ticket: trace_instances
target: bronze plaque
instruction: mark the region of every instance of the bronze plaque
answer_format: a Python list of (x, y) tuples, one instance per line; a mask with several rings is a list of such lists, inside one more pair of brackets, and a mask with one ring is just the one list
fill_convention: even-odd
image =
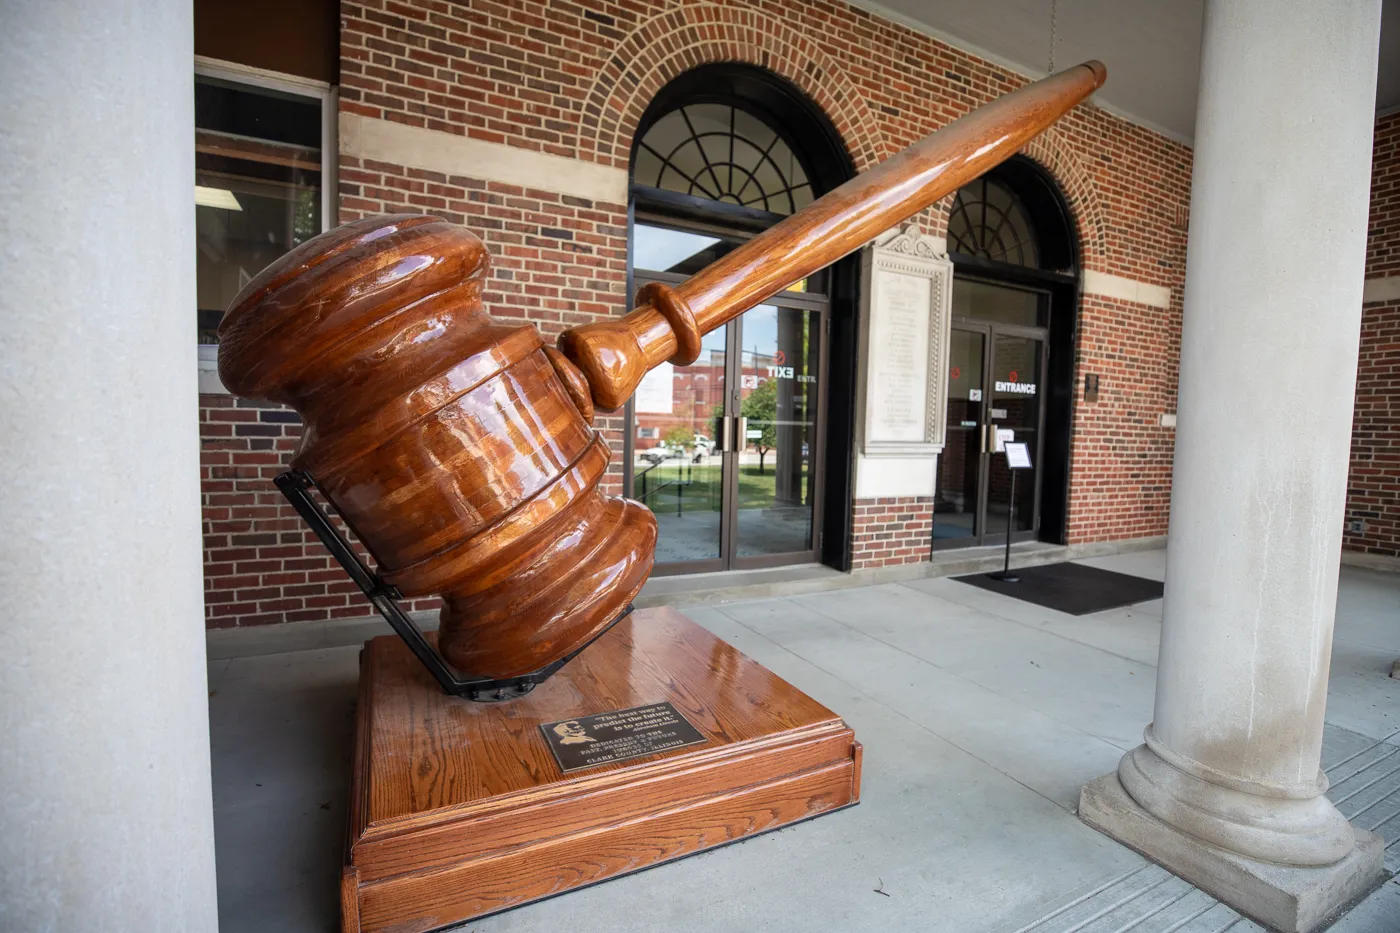
[(654, 704), (544, 724), (540, 727), (561, 770), (567, 772), (645, 756), (667, 750), (705, 742), (705, 737), (668, 702)]

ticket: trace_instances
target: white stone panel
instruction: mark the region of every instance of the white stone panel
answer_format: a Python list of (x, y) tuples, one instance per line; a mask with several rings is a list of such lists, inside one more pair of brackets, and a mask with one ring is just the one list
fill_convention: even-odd
[(1090, 270), (1085, 270), (1082, 275), (1083, 290), (1085, 294), (1111, 298), (1165, 309), (1170, 306), (1171, 292), (1168, 287), (1150, 284), (1117, 275)]
[(529, 187), (615, 204), (627, 204), (628, 174), (625, 170), (584, 161), (353, 114), (341, 112), (339, 150), (342, 155), (525, 187)]
[(1400, 299), (1400, 275), (1387, 277), (1366, 279), (1363, 291), (1363, 304), (1376, 303)]
[(942, 448), (946, 414), (946, 368), (949, 350), (953, 265), (942, 251), (945, 240), (924, 236), (911, 225), (902, 231), (893, 229), (882, 235), (863, 257), (863, 288), (859, 433), (861, 453), (866, 457), (933, 458)]
[(856, 468), (856, 498), (933, 496), (938, 456), (920, 457), (869, 457), (858, 454)]

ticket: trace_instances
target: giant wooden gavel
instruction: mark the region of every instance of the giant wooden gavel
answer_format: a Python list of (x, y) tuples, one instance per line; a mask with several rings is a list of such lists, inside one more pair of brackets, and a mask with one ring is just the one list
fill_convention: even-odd
[(1009, 157), (1104, 82), (1104, 65), (1091, 61), (1027, 86), (954, 122), (838, 188), (746, 243), (676, 287), (649, 284), (638, 295), (640, 307), (621, 318), (565, 331), (556, 349), (544, 346), (536, 327), (493, 324), (480, 301), (489, 258), (484, 243), (464, 228), (431, 216), (368, 217), (317, 236), (270, 265), (239, 292), (220, 327), (220, 375), (234, 394), (283, 402), (300, 412), (306, 427), (292, 466), (311, 475), (375, 558), (384, 579), (406, 596), (443, 595), (438, 644), (445, 657), (463, 673), (503, 679), (537, 671), (587, 645), (632, 600), (650, 573), (657, 530), (653, 514), (639, 503), (599, 492), (611, 452), (591, 426), (594, 409), (615, 410), (625, 402), (648, 370), (667, 360), (684, 366), (699, 357), (701, 337), (787, 286), (838, 259)]

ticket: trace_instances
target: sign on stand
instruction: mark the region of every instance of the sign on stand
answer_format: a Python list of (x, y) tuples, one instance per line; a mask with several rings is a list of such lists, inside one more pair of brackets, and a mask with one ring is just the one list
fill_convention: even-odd
[(1014, 513), (1016, 501), (1016, 476), (1018, 471), (1032, 467), (1028, 446), (1025, 442), (1016, 442), (1009, 437), (1003, 438), (1003, 434), (1015, 436), (1012, 431), (998, 429), (997, 434), (997, 449), (1005, 453), (1007, 466), (1011, 474), (1008, 506), (1003, 571), (989, 573), (988, 577), (1007, 583), (1019, 582), (1019, 577), (1010, 571), (1009, 564), (1012, 531), (1014, 526)]

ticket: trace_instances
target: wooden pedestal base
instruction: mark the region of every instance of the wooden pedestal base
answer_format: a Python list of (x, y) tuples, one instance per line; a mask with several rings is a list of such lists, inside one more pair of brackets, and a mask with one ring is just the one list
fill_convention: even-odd
[[(525, 698), (498, 704), (474, 703), (444, 695), (401, 642), (391, 636), (371, 640), (363, 652), (346, 866), (341, 891), (344, 930), (416, 933), (471, 919), (700, 851), (858, 802), (862, 748), (842, 719), (673, 609), (635, 611)], [(667, 702), (698, 731), (704, 742), (563, 773), (540, 726)]]

